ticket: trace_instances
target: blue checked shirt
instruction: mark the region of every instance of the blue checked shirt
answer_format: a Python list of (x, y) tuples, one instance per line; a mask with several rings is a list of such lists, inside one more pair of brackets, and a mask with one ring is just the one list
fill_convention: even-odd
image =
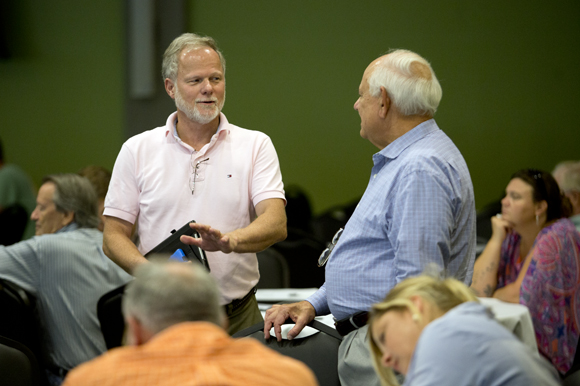
[(132, 277), (124, 271), (107, 257), (102, 250), (103, 234), (96, 229), (80, 228), (73, 222), (53, 234), (48, 234), (34, 237), (7, 247), (0, 246), (0, 277), (15, 283), (31, 293), (37, 300), (36, 304), (43, 329), (43, 343), (49, 365), (68, 370), (101, 354), (107, 350), (97, 315), (97, 303), (102, 295), (130, 281)]
[(326, 265), (326, 281), (318, 291), (307, 299), (315, 308), (317, 315), (331, 314), (337, 319), (342, 319), (356, 312), (369, 310), (372, 304), (382, 301), (390, 289), (403, 279), (421, 274), (431, 262), (445, 268), (446, 276), (452, 276), (470, 285), (475, 257), (475, 208), (473, 188), (467, 166), (459, 150), (432, 119), (417, 126), (374, 155), (372, 173), (367, 189), (345, 228)]

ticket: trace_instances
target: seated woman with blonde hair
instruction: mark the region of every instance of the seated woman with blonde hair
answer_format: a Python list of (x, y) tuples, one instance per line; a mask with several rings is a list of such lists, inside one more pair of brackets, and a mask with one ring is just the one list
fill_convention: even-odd
[(515, 173), (506, 188), (506, 195), (502, 200), (502, 214), (492, 217), (492, 237), (475, 263), (473, 279), (471, 287), (478, 296), (491, 296), (507, 302), (520, 303), (528, 307), (531, 314), (540, 353), (547, 358), (562, 375), (566, 374), (572, 365), (578, 342), (580, 327), (580, 242), (580, 235), (571, 221), (566, 218), (570, 210), (567, 199), (562, 195), (554, 178), (547, 172), (526, 168)]
[(398, 385), (393, 370), (405, 375), (405, 385), (499, 386), (503, 385), (526, 386), (547, 386), (560, 384), (558, 375), (548, 362), (533, 353), (510, 332), (492, 318), (491, 314), (477, 299), (468, 287), (454, 279), (441, 280), (424, 275), (418, 277), (406, 279), (393, 288), (383, 302), (376, 304), (372, 307), (369, 322), (371, 357), (382, 384), (392, 386)]

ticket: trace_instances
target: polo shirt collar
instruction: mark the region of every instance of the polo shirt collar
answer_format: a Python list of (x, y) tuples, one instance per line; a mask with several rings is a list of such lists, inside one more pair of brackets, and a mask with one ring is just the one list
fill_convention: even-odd
[[(230, 132), (229, 123), (225, 115), (220, 111), (220, 122), (218, 128), (216, 132), (212, 137), (211, 142), (216, 142), (214, 141), (220, 138), (225, 138)], [(177, 123), (177, 112), (173, 112), (169, 117), (165, 129), (165, 137), (169, 137), (170, 131), (177, 144), (182, 142), (177, 133), (176, 125)]]

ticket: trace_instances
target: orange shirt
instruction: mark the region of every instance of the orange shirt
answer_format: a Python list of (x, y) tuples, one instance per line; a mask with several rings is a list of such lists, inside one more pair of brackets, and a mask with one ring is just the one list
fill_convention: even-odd
[(312, 371), (303, 363), (275, 352), (252, 338), (233, 339), (224, 331), (211, 323), (203, 322), (188, 322), (175, 325), (159, 333), (144, 345), (116, 348), (70, 371), (62, 386), (88, 385), (102, 386), (113, 385), (117, 386), (178, 385), (257, 385), (271, 385), (306, 386), (318, 384)]

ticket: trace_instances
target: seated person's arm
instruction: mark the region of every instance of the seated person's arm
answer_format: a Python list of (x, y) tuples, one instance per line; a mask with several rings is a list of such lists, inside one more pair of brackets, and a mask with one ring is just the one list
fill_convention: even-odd
[(131, 274), (136, 267), (140, 264), (147, 262), (130, 238), (133, 227), (133, 224), (118, 218), (109, 216), (105, 216), (105, 225), (103, 235), (103, 250), (106, 255), (118, 265), (126, 271)]
[(525, 260), (521, 270), (516, 281), (496, 290), (493, 294), (493, 297), (506, 302), (516, 303), (520, 303), (520, 290), (524, 279), (528, 270), (533, 254), (534, 250), (532, 249), (528, 254)]
[(491, 297), (494, 293), (497, 286), (498, 270), (500, 259), (502, 244), (507, 235), (507, 231), (510, 225), (504, 220), (496, 216), (491, 218), (492, 226), (492, 235), (481, 255), (475, 260), (474, 270), (471, 288), (478, 297)]
[(224, 234), (208, 225), (193, 223), (190, 224), (191, 228), (197, 230), (202, 238), (196, 239), (189, 236), (181, 236), (181, 241), (186, 244), (195, 245), (207, 251), (221, 251), (225, 253), (235, 252), (239, 253), (256, 252), (262, 251), (271, 245), (286, 238), (286, 217), (284, 205), (284, 200), (277, 198), (271, 198), (259, 202), (256, 206), (256, 210), (257, 218), (245, 228), (241, 228), (228, 233)]

